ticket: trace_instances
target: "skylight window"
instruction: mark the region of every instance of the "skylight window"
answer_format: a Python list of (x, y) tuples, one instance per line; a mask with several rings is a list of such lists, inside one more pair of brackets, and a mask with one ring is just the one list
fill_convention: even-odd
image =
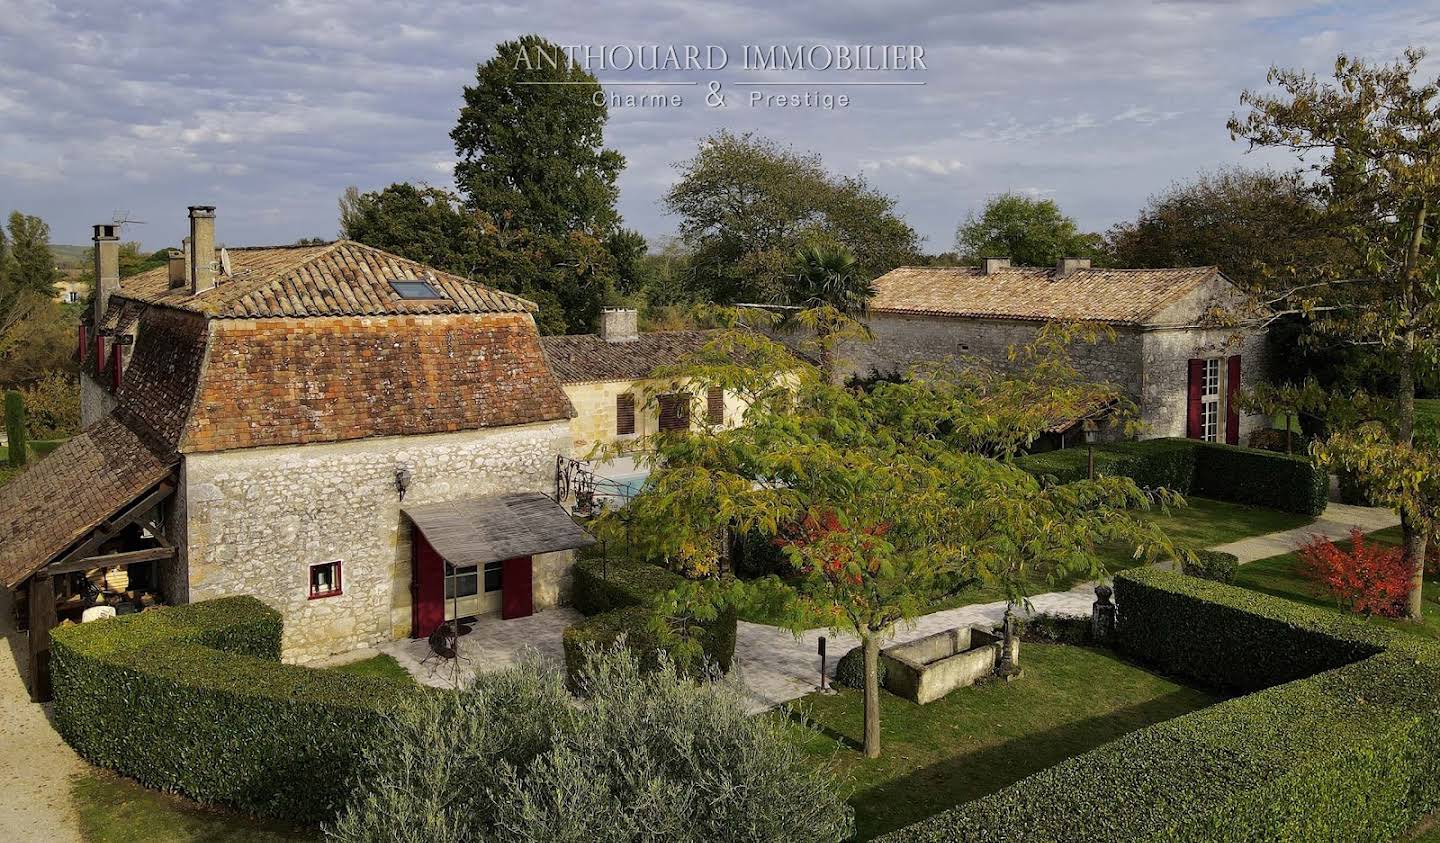
[(401, 299), (410, 300), (431, 300), (442, 299), (446, 296), (430, 282), (426, 280), (410, 279), (389, 281), (390, 285)]

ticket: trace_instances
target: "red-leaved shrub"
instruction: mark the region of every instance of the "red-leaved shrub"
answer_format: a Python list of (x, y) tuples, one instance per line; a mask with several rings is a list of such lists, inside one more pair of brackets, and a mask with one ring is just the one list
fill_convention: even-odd
[(1352, 529), (1350, 535), (1350, 549), (1342, 549), (1330, 540), (1317, 536), (1299, 549), (1299, 572), (1344, 608), (1370, 616), (1398, 617), (1403, 614), (1410, 587), (1410, 572), (1401, 548), (1366, 542), (1360, 529)]

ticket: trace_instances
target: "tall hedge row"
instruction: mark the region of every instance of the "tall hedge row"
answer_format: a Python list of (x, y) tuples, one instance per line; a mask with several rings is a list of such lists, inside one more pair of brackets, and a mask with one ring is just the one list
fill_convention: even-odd
[[(572, 603), (580, 611), (590, 617), (566, 629), (563, 639), (567, 672), (573, 680), (580, 673), (586, 644), (604, 649), (624, 634), (630, 647), (639, 653), (643, 664), (654, 665), (659, 650), (666, 650), (682, 662), (673, 648), (661, 641), (654, 628), (655, 613), (648, 608), (655, 597), (680, 585), (684, 581), (678, 574), (652, 564), (622, 560), (586, 559), (575, 564)], [(698, 639), (705, 659), (725, 672), (730, 671), (735, 650), (738, 618), (734, 607), (726, 608), (714, 621), (701, 624)]]
[(66, 741), (92, 763), (116, 770), (153, 788), (180, 793), (198, 801), (226, 805), (251, 814), (312, 825), (335, 816), (349, 792), (360, 747), (369, 738), (385, 710), (420, 690), (393, 681), (280, 664), (281, 619), (278, 613), (251, 597), (234, 597), (154, 610), (94, 623), (57, 628), (51, 637), (55, 724)]
[[(1164, 486), (1180, 493), (1316, 516), (1323, 512), (1328, 502), (1329, 475), (1309, 457), (1186, 439), (1155, 439), (1142, 441), (1111, 443), (1095, 446), (1096, 473), (1130, 477), (1143, 486)], [(1084, 479), (1088, 473), (1088, 454), (1086, 448), (1072, 448), (1021, 457), (1015, 465), (1037, 476), (1051, 475), (1063, 483)]]
[[(1233, 587), (1142, 568), (1118, 575), (1116, 596), (1121, 615), (1122, 647), (1170, 672), (1258, 691), (1139, 731), (1026, 778), (1006, 788), (880, 838), (887, 843), (928, 843), (932, 841), (1114, 840), (1223, 841), (1312, 840), (1391, 841), (1440, 805), (1440, 644)], [(1321, 672), (1295, 680), (1305, 669)]]

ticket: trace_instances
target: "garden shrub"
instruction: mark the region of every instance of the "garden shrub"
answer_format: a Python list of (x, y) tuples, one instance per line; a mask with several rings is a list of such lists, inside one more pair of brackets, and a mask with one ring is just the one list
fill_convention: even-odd
[(755, 579), (773, 575), (783, 576), (792, 572), (791, 566), (786, 559), (783, 551), (774, 538), (765, 535), (756, 529), (737, 536), (733, 566), (737, 575), (746, 579)]
[[(641, 657), (642, 664), (649, 670), (656, 666), (658, 652), (663, 650), (685, 671), (694, 675), (703, 671), (704, 666), (685, 656), (679, 641), (661, 638), (652, 622), (656, 616), (650, 606), (656, 597), (684, 583), (680, 575), (653, 564), (623, 560), (586, 559), (575, 564), (572, 603), (577, 609), (590, 617), (568, 628), (563, 637), (567, 670), (572, 678), (577, 678), (583, 665), (585, 645), (611, 647), (622, 633)], [(736, 642), (738, 619), (735, 608), (726, 606), (715, 620), (695, 623), (698, 630), (693, 636), (706, 662), (727, 673), (732, 666)]]
[(375, 732), (384, 711), (418, 690), (392, 681), (280, 664), (281, 618), (275, 611), (251, 597), (231, 597), (58, 628), (51, 634), (55, 724), (65, 740), (90, 762), (119, 772), (153, 788), (182, 793), (200, 802), (223, 804), (249, 813), (301, 823), (316, 823), (334, 816), (347, 797), (361, 745)]
[[(846, 653), (836, 662), (834, 680), (834, 684), (841, 687), (864, 690), (864, 661), (863, 646), (856, 646)], [(885, 660), (881, 659), (878, 665), (878, 681), (883, 686), (887, 673)]]
[(1091, 618), (1087, 616), (1065, 615), (1050, 613), (1038, 613), (1023, 620), (1021, 628), (1021, 641), (1029, 641), (1073, 645), (1083, 645), (1091, 642), (1092, 635)]
[(1386, 617), (1398, 617), (1404, 614), (1411, 586), (1412, 568), (1404, 558), (1403, 548), (1367, 541), (1359, 528), (1351, 528), (1349, 548), (1343, 549), (1325, 537), (1317, 536), (1298, 549), (1299, 569), (1302, 576), (1316, 586), (1319, 592), (1335, 600), (1342, 608), (1368, 616), (1374, 614)]
[(1238, 556), (1230, 553), (1208, 549), (1197, 551), (1193, 561), (1185, 561), (1182, 566), (1183, 573), (1189, 576), (1225, 583), (1233, 582), (1239, 567)]
[[(1329, 475), (1308, 456), (1283, 454), (1257, 449), (1174, 438), (1112, 443), (1095, 446), (1096, 474), (1131, 477), (1142, 487), (1164, 487), (1185, 494), (1315, 516), (1324, 511), (1329, 495)], [(1017, 466), (1036, 476), (1052, 476), (1061, 484), (1087, 478), (1088, 469), (1086, 448), (1072, 448), (1023, 457), (1014, 461)]]
[(326, 832), (329, 839), (349, 843), (471, 843), (577, 843), (621, 841), (838, 843), (853, 831), (853, 816), (826, 764), (818, 764), (788, 733), (791, 727), (780, 718), (749, 716), (744, 695), (729, 681), (705, 689), (683, 681), (667, 661), (645, 672), (632, 652), (611, 650), (590, 652), (579, 680), (592, 704), (575, 707), (559, 672), (538, 660), (480, 678), (464, 691), (429, 696), (386, 717), (377, 740), (364, 754), (352, 807)]
[(1086, 839), (1200, 841), (1319, 840), (1391, 841), (1403, 835), (1418, 819), (1440, 807), (1440, 644), (1309, 606), (1213, 582), (1151, 569), (1136, 569), (1116, 576), (1122, 648), (1168, 672), (1255, 692), (1140, 730), (1028, 777), (997, 792), (880, 838), (885, 843)]
[(1248, 505), (1265, 507), (1317, 517), (1326, 509), (1329, 497), (1329, 475), (1309, 456), (1279, 454), (1263, 450), (1199, 442), (1198, 458), (1191, 492), (1199, 496)]

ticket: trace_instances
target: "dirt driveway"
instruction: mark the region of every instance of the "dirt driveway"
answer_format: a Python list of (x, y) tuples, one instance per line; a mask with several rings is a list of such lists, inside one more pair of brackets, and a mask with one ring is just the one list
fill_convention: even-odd
[(5, 840), (21, 843), (82, 843), (71, 798), (71, 777), (88, 769), (85, 763), (64, 743), (47, 719), (47, 707), (31, 703), (21, 673), (27, 666), (26, 635), (15, 632), (10, 592), (0, 587), (0, 630), (6, 644), (0, 652), (0, 829), (5, 829)]

